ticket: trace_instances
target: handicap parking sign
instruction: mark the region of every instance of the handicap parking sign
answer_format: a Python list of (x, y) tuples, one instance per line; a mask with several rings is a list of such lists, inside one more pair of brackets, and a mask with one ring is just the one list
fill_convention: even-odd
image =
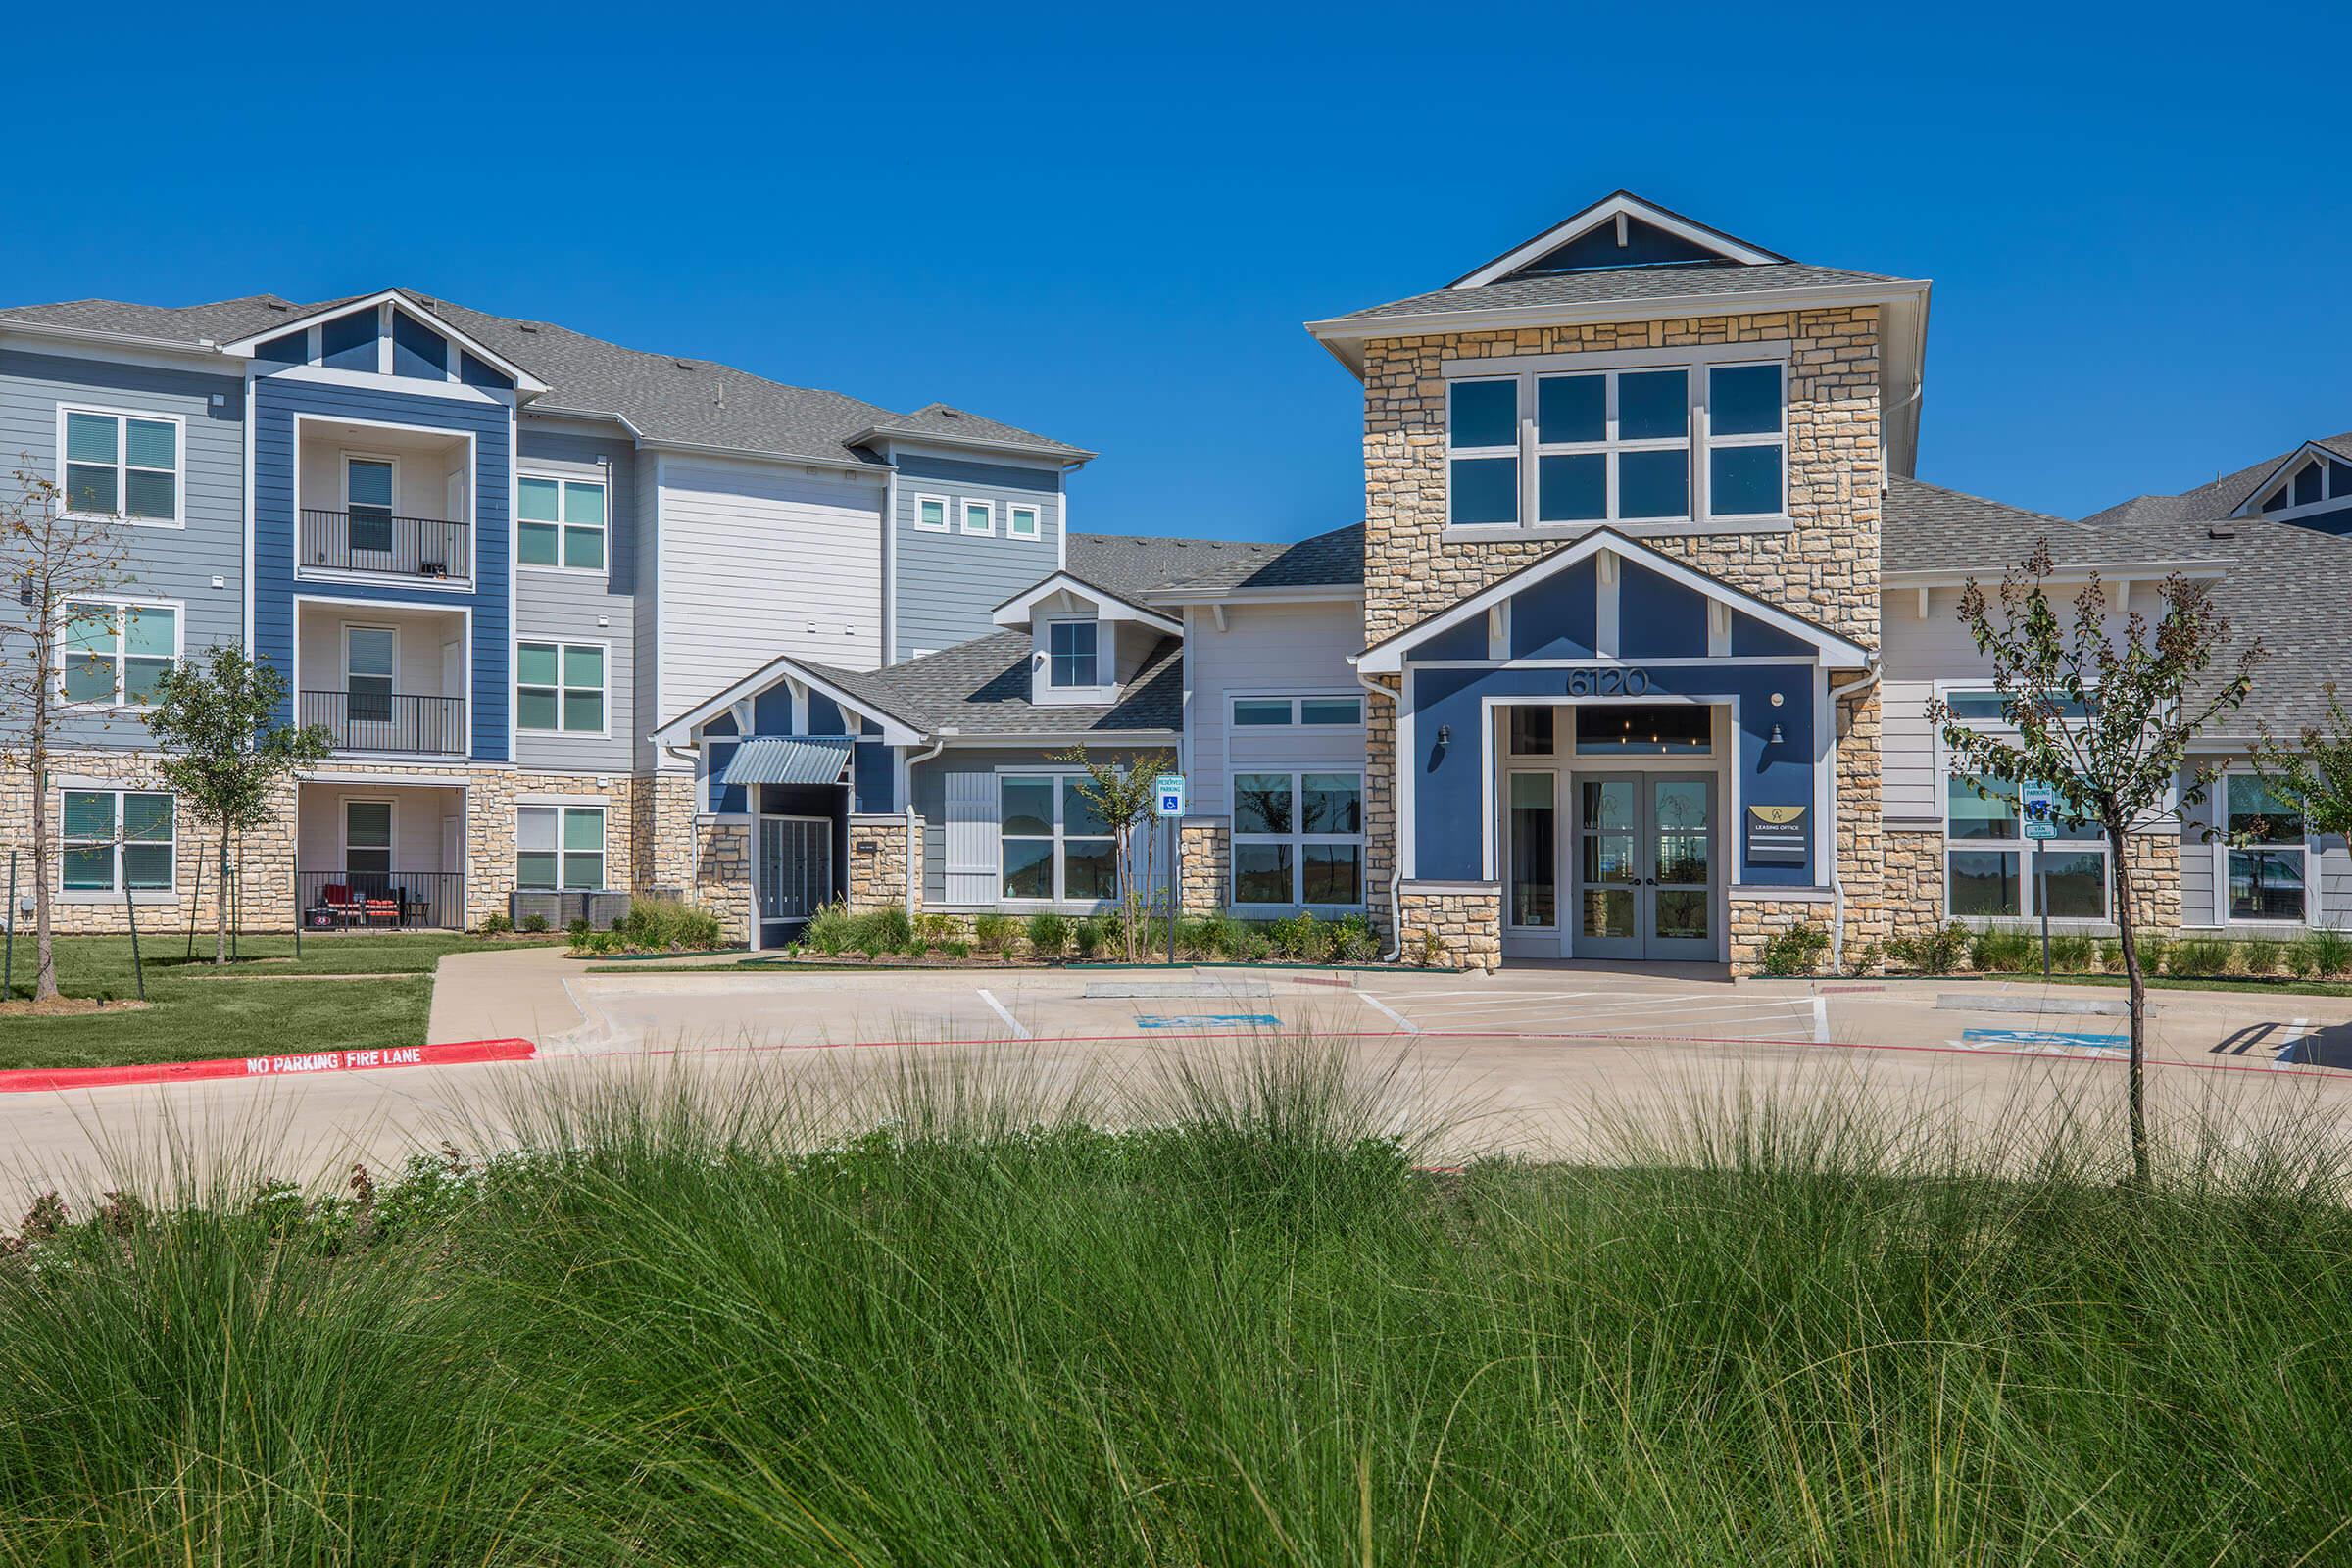
[(1185, 780), (1182, 774), (1164, 773), (1156, 776), (1154, 789), (1157, 814), (1162, 817), (1182, 816), (1185, 810)]
[(2054, 791), (2046, 786), (2027, 785), (2021, 791), (2025, 838), (2029, 840), (2049, 840), (2055, 838), (2057, 826), (2057, 806)]

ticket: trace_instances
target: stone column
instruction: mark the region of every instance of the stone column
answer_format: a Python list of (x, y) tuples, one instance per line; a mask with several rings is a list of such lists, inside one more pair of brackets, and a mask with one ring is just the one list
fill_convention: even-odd
[(849, 820), (849, 858), (846, 879), (848, 907), (854, 912), (906, 906), (910, 861), (908, 824), (904, 814), (886, 813), (855, 813)]
[(755, 906), (752, 878), (752, 849), (749, 823), (727, 821), (710, 823), (702, 827), (694, 879), (693, 902), (714, 915), (726, 940), (748, 944), (752, 940)]
[(1181, 878), (1179, 888), (1179, 910), (1184, 917), (1212, 915), (1226, 907), (1230, 873), (1230, 824), (1220, 819), (1187, 819), (1180, 827)]
[(1499, 883), (1406, 881), (1400, 889), (1398, 902), (1403, 940), (1399, 962), (1420, 964), (1426, 956), (1457, 967), (1492, 972), (1501, 965), (1501, 892)]

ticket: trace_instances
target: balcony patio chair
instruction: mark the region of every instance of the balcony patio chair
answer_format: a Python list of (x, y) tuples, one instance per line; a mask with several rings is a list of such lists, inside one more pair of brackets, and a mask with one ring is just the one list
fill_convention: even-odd
[(360, 924), (365, 917), (364, 903), (347, 884), (328, 884), (322, 889), (321, 900), (331, 922), (337, 925), (348, 926)]
[(366, 922), (369, 927), (384, 926), (397, 927), (403, 922), (403, 901), (394, 896), (370, 896), (365, 900)]

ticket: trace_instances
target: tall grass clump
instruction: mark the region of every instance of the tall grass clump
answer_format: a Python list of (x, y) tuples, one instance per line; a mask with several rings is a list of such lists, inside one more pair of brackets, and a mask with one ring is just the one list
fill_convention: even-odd
[(2317, 927), (2309, 932), (2307, 939), (2311, 946), (2316, 970), (2322, 977), (2338, 978), (2352, 970), (2352, 939), (2341, 930), (2333, 927)]
[(1976, 932), (1970, 939), (1969, 954), (1970, 968), (1980, 972), (2019, 972), (2039, 961), (2036, 945), (2024, 929), (2016, 927), (1988, 926)]
[(1615, 1131), (1605, 1164), (1423, 1163), (1469, 1135), (1402, 1062), (1276, 1040), (1172, 1045), (1140, 1082), (1056, 1093), (1005, 1068), (1003, 1048), (876, 1066), (863, 1081), (777, 1071), (547, 1081), (502, 1118), (520, 1148), (481, 1165), (439, 1160), (362, 1194), (228, 1184), (203, 1196), (38, 1212), (0, 1256), (0, 1563), (1054, 1563), (2097, 1564), (2338, 1561), (2352, 1508), (2352, 1227), (2341, 1144), (2291, 1117), (2224, 1139), (2176, 1122), (2148, 1186), (2127, 1185), (2115, 1129), (2006, 1117), (1964, 1135), (1868, 1099), (1706, 1096)]

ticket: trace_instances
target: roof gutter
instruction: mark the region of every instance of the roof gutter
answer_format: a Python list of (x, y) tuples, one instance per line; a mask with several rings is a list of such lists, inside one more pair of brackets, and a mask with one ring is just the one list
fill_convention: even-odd
[(218, 343), (211, 339), (172, 339), (25, 320), (0, 317), (0, 335), (14, 334), (82, 343), (106, 343), (162, 353), (178, 354), (196, 358), (226, 359)]
[[(2165, 576), (2177, 572), (2192, 577), (2219, 577), (2227, 574), (2230, 563), (2220, 558), (2190, 558), (2170, 560), (2123, 560), (2057, 563), (2046, 580), (2063, 581), (2082, 580), (2095, 573), (2110, 577), (2128, 575), (2133, 580)], [(1884, 588), (1958, 587), (1982, 579), (1988, 573), (2007, 569), (2007, 563), (1990, 563), (1980, 568), (1962, 567), (1883, 571), (1881, 582)]]

